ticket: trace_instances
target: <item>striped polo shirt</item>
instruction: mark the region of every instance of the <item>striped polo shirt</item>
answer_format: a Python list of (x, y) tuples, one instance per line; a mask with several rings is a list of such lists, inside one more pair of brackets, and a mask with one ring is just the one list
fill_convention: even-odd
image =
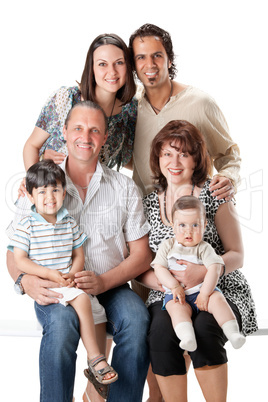
[(74, 218), (70, 216), (67, 210), (63, 207), (57, 212), (57, 220), (55, 224), (47, 222), (40, 214), (36, 212), (35, 206), (32, 206), (30, 215), (25, 216), (18, 224), (16, 230), (8, 247), (12, 252), (14, 247), (20, 248), (26, 252), (31, 260), (37, 264), (52, 269), (60, 270), (63, 273), (68, 273), (72, 265), (72, 251), (77, 248), (81, 247), (87, 238), (87, 237), (80, 229)]
[[(87, 191), (86, 197), (83, 203), (76, 188), (65, 170), (66, 160), (60, 165), (66, 174), (66, 194), (63, 205), (75, 219), (83, 232), (87, 234), (88, 238), (84, 245), (85, 261), (85, 270), (89, 270), (99, 275), (104, 273), (119, 265), (129, 254), (128, 243), (139, 239), (148, 234), (150, 227), (149, 223), (145, 219), (140, 192), (138, 188), (132, 179), (121, 173), (111, 169), (103, 165), (98, 162), (94, 173), (90, 181)], [(17, 225), (18, 221), (28, 214), (31, 204), (28, 197), (20, 197), (17, 204), (17, 210), (13, 220), (8, 227), (6, 232), (9, 238), (11, 238)]]

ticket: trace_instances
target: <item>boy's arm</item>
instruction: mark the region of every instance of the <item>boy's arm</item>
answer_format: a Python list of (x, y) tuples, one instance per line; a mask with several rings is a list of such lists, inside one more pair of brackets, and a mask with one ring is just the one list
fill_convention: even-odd
[(50, 269), (37, 264), (29, 259), (27, 252), (17, 247), (14, 247), (14, 261), (16, 266), (23, 272), (28, 274), (35, 275), (41, 278), (50, 280), (58, 283), (63, 286), (65, 286), (66, 282), (65, 281), (62, 277), (62, 275), (59, 271)]
[(63, 277), (64, 278), (68, 279), (70, 278), (72, 282), (73, 282), (75, 275), (78, 272), (80, 272), (84, 270), (85, 257), (84, 256), (83, 246), (81, 246), (72, 250), (72, 266), (68, 274), (64, 274)]
[[(42, 279), (34, 275), (28, 275), (23, 276), (21, 283), (25, 293), (29, 296), (39, 304), (44, 305), (59, 303), (58, 299), (62, 298), (62, 294), (50, 289), (58, 287), (58, 284), (52, 281)], [(19, 269), (15, 263), (14, 258), (14, 253), (9, 250), (7, 252), (6, 259), (7, 267), (10, 275), (15, 282), (20, 274), (23, 273)]]

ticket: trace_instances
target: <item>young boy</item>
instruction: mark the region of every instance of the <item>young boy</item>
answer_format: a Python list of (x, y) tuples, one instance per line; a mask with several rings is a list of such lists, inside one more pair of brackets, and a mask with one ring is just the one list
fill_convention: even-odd
[[(196, 340), (191, 317), (194, 310), (197, 314), (199, 310), (207, 311), (213, 315), (234, 348), (240, 348), (245, 342), (245, 338), (239, 331), (238, 323), (231, 309), (223, 295), (216, 287), (221, 272), (224, 265), (223, 259), (215, 253), (214, 249), (207, 243), (202, 240), (206, 225), (206, 220), (205, 209), (202, 203), (196, 197), (190, 196), (184, 196), (175, 201), (172, 211), (172, 224), (175, 236), (163, 242), (160, 246), (155, 258), (151, 264), (155, 271), (157, 277), (165, 289), (165, 297), (163, 306), (168, 312), (171, 318), (175, 333), (181, 341), (179, 346), (183, 349), (191, 352), (197, 348)], [(203, 283), (184, 291), (183, 285), (176, 280), (169, 270), (181, 270), (186, 268), (176, 263), (182, 259), (189, 261), (193, 263), (205, 265), (207, 272)]]
[(51, 160), (44, 160), (31, 166), (27, 172), (26, 179), (26, 186), (30, 199), (33, 204), (31, 214), (23, 218), (19, 224), (8, 248), (14, 252), (15, 262), (21, 271), (25, 273), (38, 276), (58, 283), (60, 287), (52, 289), (64, 296), (58, 299), (65, 307), (68, 303), (76, 310), (80, 323), (80, 331), (81, 337), (87, 351), (89, 368), (85, 372), (99, 393), (103, 393), (104, 386), (117, 380), (118, 376), (114, 369), (106, 361), (105, 356), (101, 353), (96, 340), (95, 328), (92, 311), (92, 307), (96, 313), (98, 328), (98, 337), (103, 344), (106, 338), (106, 317), (104, 309), (99, 303), (96, 297), (90, 296), (80, 289), (75, 287), (74, 277), (75, 273), (84, 270), (84, 254), (82, 245), (86, 241), (87, 237), (80, 229), (75, 220), (71, 217), (63, 206), (63, 202), (66, 192), (65, 188), (66, 184), (65, 174), (63, 170)]

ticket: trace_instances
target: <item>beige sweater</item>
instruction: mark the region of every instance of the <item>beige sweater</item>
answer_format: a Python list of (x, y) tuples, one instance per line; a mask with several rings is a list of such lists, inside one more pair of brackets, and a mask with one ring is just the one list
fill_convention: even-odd
[(234, 184), (238, 184), (240, 165), (241, 160), (238, 146), (230, 137), (227, 123), (221, 111), (215, 102), (209, 95), (194, 87), (188, 86), (185, 90), (172, 97), (157, 116), (150, 105), (144, 97), (144, 91), (137, 91), (138, 105), (138, 113), (135, 136), (133, 160), (133, 178), (136, 183), (141, 189), (144, 195), (149, 193), (153, 190), (149, 160), (151, 141), (160, 130), (171, 120), (186, 120), (193, 124), (201, 131), (205, 138), (209, 153), (212, 159), (214, 166), (220, 175), (227, 177), (233, 180)]

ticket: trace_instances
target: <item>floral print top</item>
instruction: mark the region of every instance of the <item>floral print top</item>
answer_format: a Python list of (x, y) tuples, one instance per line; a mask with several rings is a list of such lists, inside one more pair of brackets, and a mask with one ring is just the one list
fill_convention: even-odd
[[(131, 160), (134, 140), (137, 111), (137, 101), (134, 97), (131, 102), (123, 106), (121, 113), (108, 118), (108, 138), (100, 153), (99, 158), (101, 162), (111, 168), (116, 167), (118, 171), (119, 168), (125, 165)], [(63, 128), (65, 120), (69, 111), (77, 102), (81, 101), (81, 95), (78, 86), (72, 87), (62, 87), (53, 93), (49, 98), (43, 107), (35, 125), (50, 134), (49, 137), (40, 149), (40, 156), (47, 149), (51, 149), (68, 154), (66, 143), (63, 137)]]

